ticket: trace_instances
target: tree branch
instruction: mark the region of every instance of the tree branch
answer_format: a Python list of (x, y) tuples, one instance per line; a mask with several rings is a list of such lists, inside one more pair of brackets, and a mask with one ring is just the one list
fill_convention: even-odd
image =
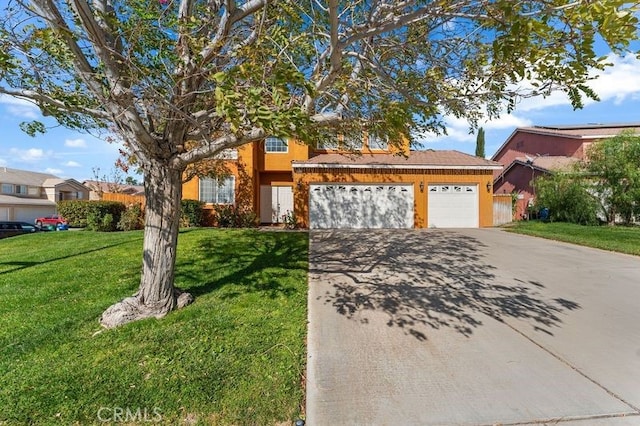
[(108, 112), (84, 107), (72, 107), (59, 100), (35, 91), (23, 89), (10, 89), (0, 86), (0, 93), (33, 102), (39, 107), (42, 108), (42, 104), (50, 105), (54, 108), (64, 112), (74, 113), (87, 114), (99, 120), (111, 120), (112, 116)]

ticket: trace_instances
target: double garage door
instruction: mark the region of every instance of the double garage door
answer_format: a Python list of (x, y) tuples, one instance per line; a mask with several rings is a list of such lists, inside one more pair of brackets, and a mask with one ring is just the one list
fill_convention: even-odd
[[(412, 184), (316, 184), (310, 186), (309, 207), (310, 229), (338, 228), (414, 228), (414, 188)], [(428, 185), (427, 197), (428, 213), (428, 226), (440, 228), (474, 228), (479, 226), (479, 210), (478, 185), (470, 185), (442, 184), (444, 185)]]
[(414, 224), (414, 196), (413, 185), (393, 184), (319, 184), (310, 186), (309, 207), (310, 228), (412, 228)]

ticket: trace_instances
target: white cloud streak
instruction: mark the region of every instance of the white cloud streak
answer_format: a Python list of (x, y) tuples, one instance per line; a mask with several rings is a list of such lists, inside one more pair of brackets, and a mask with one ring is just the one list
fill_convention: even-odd
[(5, 110), (11, 115), (20, 119), (33, 120), (40, 118), (41, 115), (38, 107), (32, 103), (28, 101), (16, 98), (6, 95), (0, 95), (0, 105), (3, 105)]
[(78, 148), (84, 148), (88, 145), (87, 144), (85, 140), (81, 138), (76, 138), (78, 139), (66, 139), (64, 143), (65, 147)]
[[(589, 86), (597, 93), (602, 102), (612, 102), (617, 105), (629, 100), (640, 100), (640, 60), (630, 53), (621, 57), (612, 53), (606, 57), (606, 62), (614, 64), (603, 71), (594, 71), (592, 75), (595, 79), (589, 82)], [(570, 101), (563, 92), (554, 92), (546, 98), (540, 97), (528, 98), (520, 100), (511, 114), (505, 114), (495, 119), (478, 123), (487, 131), (496, 130), (504, 130), (535, 125), (528, 117), (533, 112), (539, 112), (552, 107), (570, 105)], [(436, 143), (453, 142), (474, 143), (476, 139), (475, 135), (469, 133), (469, 126), (466, 120), (448, 116), (445, 119), (448, 134), (444, 136), (426, 135), (415, 138), (427, 146)], [(586, 98), (584, 102), (586, 109), (597, 102)], [(526, 88), (527, 84), (523, 83), (521, 87)]]

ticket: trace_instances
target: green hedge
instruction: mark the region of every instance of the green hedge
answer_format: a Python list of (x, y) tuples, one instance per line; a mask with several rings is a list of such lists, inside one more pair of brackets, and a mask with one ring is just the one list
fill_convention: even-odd
[(203, 222), (203, 205), (205, 204), (200, 201), (196, 200), (185, 199), (181, 201), (181, 227), (198, 227), (202, 226)]
[(120, 220), (122, 213), (126, 210), (126, 206), (122, 202), (106, 201), (69, 200), (58, 203), (58, 213), (67, 219), (70, 227), (85, 227), (91, 230), (104, 231), (116, 231), (116, 226)]

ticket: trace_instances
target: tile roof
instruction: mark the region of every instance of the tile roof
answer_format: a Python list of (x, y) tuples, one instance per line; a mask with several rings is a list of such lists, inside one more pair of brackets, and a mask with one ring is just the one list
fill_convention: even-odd
[(411, 151), (407, 157), (394, 154), (371, 154), (357, 153), (339, 154), (335, 153), (319, 155), (304, 161), (293, 161), (293, 168), (398, 168), (421, 169), (436, 169), (440, 168), (451, 169), (501, 169), (502, 167), (499, 163), (481, 158), (476, 157), (454, 150), (445, 150), (441, 151), (427, 150), (425, 151)]
[(101, 181), (90, 180), (86, 180), (81, 183), (93, 191), (112, 192), (116, 192), (125, 194), (136, 195), (144, 194), (144, 186), (140, 185), (118, 184), (109, 182)]
[(629, 131), (640, 134), (640, 123), (621, 123), (617, 124), (597, 124), (544, 126), (540, 125), (536, 126), (518, 128), (519, 131), (542, 134), (554, 135), (572, 138), (588, 139), (597, 138), (603, 138), (616, 136), (624, 131)]
[(48, 179), (58, 179), (58, 177), (51, 174), (34, 172), (4, 167), (0, 167), (0, 183), (16, 184), (20, 185), (37, 186), (43, 186), (43, 183)]
[(20, 197), (2, 194), (0, 197), (0, 205), (11, 205), (9, 206), (17, 205), (40, 206), (55, 207), (56, 203), (47, 199), (43, 199), (26, 197)]
[(573, 164), (574, 164), (580, 160), (574, 157), (564, 156), (538, 156), (529, 158), (523, 157), (517, 157), (516, 160), (527, 164), (530, 160), (532, 165), (545, 170), (559, 170), (566, 169)]

